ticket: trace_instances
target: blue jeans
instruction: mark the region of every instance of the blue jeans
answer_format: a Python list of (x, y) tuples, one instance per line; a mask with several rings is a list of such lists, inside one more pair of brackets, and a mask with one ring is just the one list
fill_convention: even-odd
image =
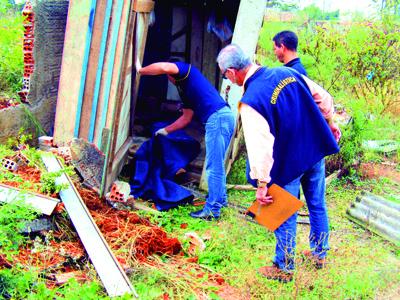
[(206, 168), (206, 174), (208, 186), (208, 195), (206, 199), (206, 203), (203, 209), (206, 211), (211, 212), (215, 217), (219, 217), (221, 208), (227, 205), (226, 183), (225, 164), (225, 155), (234, 131), (235, 121), (234, 116), (229, 107), (224, 107), (214, 113), (209, 117), (205, 126), (205, 136), (206, 156), (205, 160)]
[[(309, 212), (310, 224), (310, 230), (309, 241), (312, 252), (316, 257), (325, 258), (329, 247), (328, 243), (329, 233), (329, 228), (327, 210), (325, 199), (325, 162), (324, 158), (299, 177), (294, 180), (283, 187), (288, 192), (297, 197), (300, 189), (300, 183), (302, 186)], [(277, 242), (274, 263), (281, 269), (288, 272), (294, 269), (294, 261), (296, 242), (296, 227), (297, 213), (292, 216), (274, 231)]]

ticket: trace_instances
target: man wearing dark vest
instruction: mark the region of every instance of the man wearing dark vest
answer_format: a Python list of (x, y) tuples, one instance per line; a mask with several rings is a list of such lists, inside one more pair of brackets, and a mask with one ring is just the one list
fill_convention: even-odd
[(185, 127), (189, 124), (194, 116), (198, 118), (205, 127), (205, 140), (206, 152), (205, 165), (208, 188), (208, 194), (205, 205), (202, 210), (190, 214), (192, 217), (207, 220), (219, 219), (221, 208), (227, 206), (226, 181), (226, 177), (224, 164), (226, 151), (229, 145), (234, 130), (235, 118), (228, 105), (222, 98), (217, 91), (201, 73), (197, 68), (192, 65), (181, 62), (159, 62), (147, 66), (138, 70), (139, 74), (144, 75), (157, 75), (166, 74), (171, 82), (176, 85), (183, 103), (183, 114), (175, 122), (157, 131), (155, 134), (167, 135), (172, 132)]
[[(270, 68), (261, 67), (252, 63), (239, 46), (232, 44), (222, 49), (218, 56), (217, 61), (222, 73), (233, 83), (244, 87), (244, 93), (239, 108), (250, 166), (250, 177), (258, 183), (256, 194), (257, 201), (264, 205), (272, 202), (271, 196), (267, 196), (268, 186), (275, 182), (296, 197), (298, 195), (302, 176), (306, 174), (310, 180), (303, 188), (310, 215), (310, 258), (321, 267), (327, 254), (329, 233), (327, 211), (325, 200), (325, 168), (324, 157), (340, 151), (337, 142), (340, 138), (340, 130), (333, 120), (333, 99), (327, 92), (315, 83), (291, 68), (284, 67)], [(297, 214), (296, 213), (275, 230), (276, 244), (276, 251), (272, 266), (262, 267), (258, 271), (267, 278), (288, 282), (293, 277)]]
[(291, 31), (282, 31), (278, 33), (273, 37), (274, 51), (275, 55), (280, 62), (284, 63), (284, 66), (293, 68), (301, 74), (307, 76), (307, 73), (297, 54), (298, 39), (295, 33)]

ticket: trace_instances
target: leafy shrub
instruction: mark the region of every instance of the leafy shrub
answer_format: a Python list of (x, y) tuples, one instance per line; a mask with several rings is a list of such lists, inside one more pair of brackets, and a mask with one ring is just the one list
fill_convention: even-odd
[(59, 193), (62, 190), (68, 188), (68, 184), (57, 184), (56, 181), (57, 178), (67, 171), (70, 172), (72, 168), (67, 168), (54, 172), (46, 172), (42, 173), (41, 178), (41, 184), (42, 182), (41, 188), (41, 192), (49, 194)]
[[(68, 280), (70, 281), (59, 288), (49, 289), (46, 286), (45, 281), (42, 277), (42, 275), (32, 270), (27, 271), (18, 267), (14, 267), (11, 269), (0, 270), (0, 297), (3, 299), (79, 299), (108, 299), (97, 282), (92, 282), (84, 285), (80, 284), (74, 279)], [(130, 299), (127, 297), (122, 297), (119, 299)]]
[(22, 244), (25, 239), (26, 238), (19, 233), (25, 226), (26, 222), (32, 220), (37, 216), (36, 212), (22, 203), (17, 199), (13, 199), (16, 200), (9, 203), (4, 204), (0, 204), (0, 249), (5, 250), (16, 250)]
[(1, 56), (0, 65), (0, 93), (5, 94), (10, 94), (14, 93), (20, 89), (22, 85), (23, 67), (23, 46), (22, 42), (23, 34), (23, 18), (20, 12), (15, 12), (12, 8), (7, 0), (0, 0), (0, 58)]
[(335, 95), (341, 91), (345, 91), (345, 95), (350, 94), (357, 99), (365, 99), (371, 111), (381, 114), (395, 109), (399, 106), (400, 87), (398, 83), (400, 79), (400, 27), (394, 24), (392, 28), (387, 28), (387, 25), (379, 22), (364, 22), (362, 23), (354, 23), (349, 26), (341, 26), (334, 23), (325, 23), (315, 26), (312, 30), (304, 29), (304, 35), (300, 37), (300, 47), (305, 55), (304, 60), (310, 76), (321, 84), (329, 91)]
[[(340, 103), (352, 118), (348, 126), (341, 126), (343, 134), (340, 153), (329, 158), (327, 167), (341, 168), (344, 174), (355, 175), (360, 162), (367, 157), (361, 145), (363, 140), (384, 139), (392, 139), (400, 141), (400, 128), (399, 119), (397, 113), (400, 109), (400, 25), (396, 20), (384, 18), (380, 21), (371, 22), (359, 21), (344, 25), (337, 22), (311, 22), (299, 16), (290, 23), (278, 22), (265, 22), (260, 34), (258, 57), (259, 62), (268, 66), (278, 66), (282, 64), (274, 58), (272, 37), (281, 30), (291, 30), (297, 33), (299, 40), (298, 52), (310, 78), (317, 82), (333, 95), (336, 103)], [(369, 159), (378, 159), (369, 155)]]
[(241, 141), (240, 149), (237, 155), (236, 159), (233, 163), (230, 171), (227, 178), (227, 183), (231, 184), (235, 184), (242, 185), (247, 184), (246, 171), (246, 164), (247, 156), (246, 149), (244, 143), (244, 141)]

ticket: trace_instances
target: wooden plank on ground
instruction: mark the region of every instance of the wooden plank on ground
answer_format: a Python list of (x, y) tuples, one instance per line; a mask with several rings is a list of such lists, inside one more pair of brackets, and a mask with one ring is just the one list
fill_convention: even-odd
[(21, 200), (25, 203), (30, 205), (42, 213), (47, 215), (51, 215), (53, 211), (56, 206), (60, 201), (57, 199), (38, 194), (36, 193), (23, 191), (17, 188), (11, 187), (0, 183), (0, 202), (8, 203), (17, 200)]
[[(66, 184), (68, 188), (60, 192), (60, 196), (75, 228), (108, 294), (112, 297), (121, 296), (127, 294), (133, 294), (138, 297), (128, 278), (106, 242), (90, 213), (72, 182), (70, 178), (65, 173), (55, 180), (57, 184)], [(60, 163), (52, 154), (46, 153), (41, 156), (44, 163), (49, 172), (55, 172), (63, 169)]]
[(81, 1), (71, 0), (69, 4), (67, 24), (66, 25), (65, 37), (58, 94), (54, 130), (54, 140), (56, 144), (61, 144), (71, 140), (74, 136), (78, 113), (81, 108), (80, 103), (80, 96), (84, 82), (82, 79), (86, 74), (88, 47), (87, 42), (90, 46), (90, 41), (87, 36), (91, 36), (94, 14), (93, 1)]

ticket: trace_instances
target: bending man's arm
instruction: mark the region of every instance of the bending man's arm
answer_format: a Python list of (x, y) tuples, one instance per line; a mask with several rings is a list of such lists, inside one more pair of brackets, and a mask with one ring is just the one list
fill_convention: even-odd
[(341, 134), (340, 128), (338, 126), (333, 120), (334, 110), (333, 97), (324, 89), (316, 83), (305, 76), (302, 76), (306, 82), (311, 92), (315, 102), (319, 108), (323, 116), (327, 122), (337, 142), (340, 140)]
[(183, 113), (176, 121), (169, 125), (165, 127), (165, 130), (168, 132), (166, 133), (170, 133), (183, 128), (187, 126), (191, 121), (193, 117), (193, 110), (189, 109), (183, 109)]
[(159, 63), (154, 63), (147, 66), (139, 69), (138, 73), (142, 75), (161, 75), (163, 74), (174, 75), (179, 73), (179, 70), (176, 64), (167, 62), (157, 62)]

